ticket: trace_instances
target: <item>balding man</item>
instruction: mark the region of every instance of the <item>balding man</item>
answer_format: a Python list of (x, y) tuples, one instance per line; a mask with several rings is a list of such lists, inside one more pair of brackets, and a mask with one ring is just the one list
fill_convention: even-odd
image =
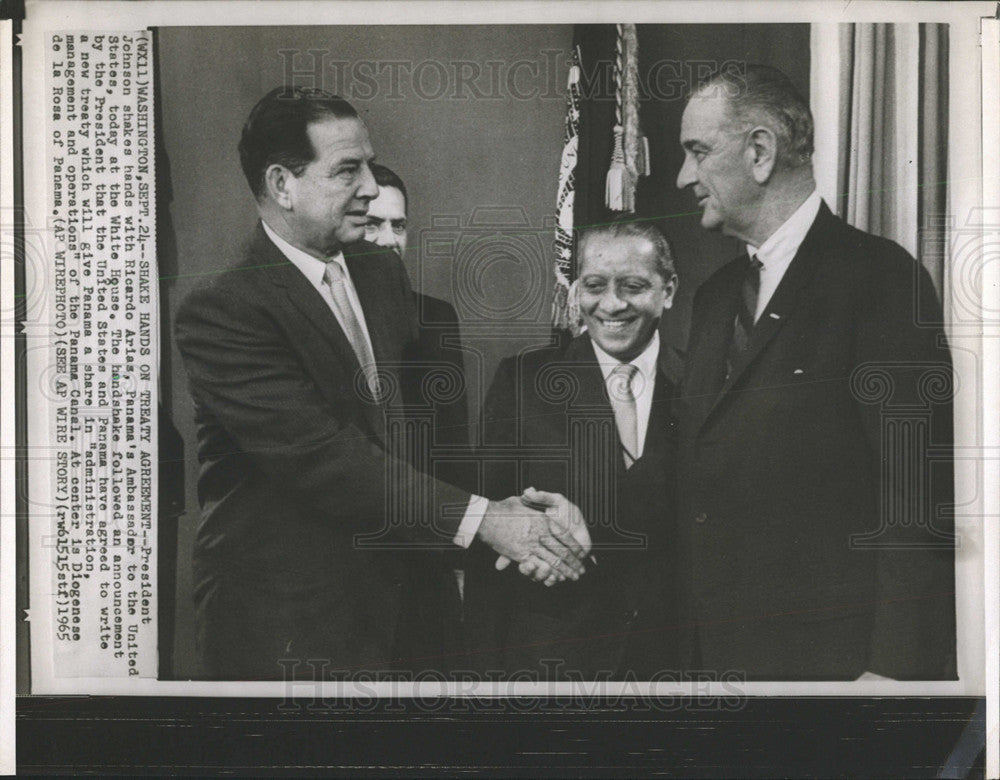
[(658, 326), (664, 310), (671, 307), (678, 284), (671, 251), (664, 235), (652, 223), (628, 217), (582, 231), (579, 238), (577, 296), (585, 333), (561, 345), (506, 358), (499, 367), (484, 408), (484, 441), (498, 460), (489, 467), (491, 496), (533, 488), (564, 493), (584, 511), (597, 562), (580, 581), (558, 584), (543, 592), (511, 569), (496, 572), (490, 550), (471, 551), (468, 581), (469, 624), (475, 664), (513, 676), (530, 673), (541, 679), (661, 679), (677, 670), (673, 544), (674, 514), (675, 425), (672, 406), (681, 359), (659, 339)]
[[(941, 309), (928, 275), (899, 245), (845, 225), (819, 198), (812, 172), (813, 122), (808, 106), (783, 73), (754, 65), (744, 73), (720, 72), (696, 89), (684, 112), (680, 138), (686, 156), (676, 186), (690, 189), (702, 211), (701, 226), (741, 239), (748, 251), (713, 275), (696, 293), (683, 388), (679, 536), (687, 638), (687, 663), (695, 668), (744, 673), (750, 679), (852, 680), (857, 678), (954, 679), (955, 616), (952, 527), (951, 398), (951, 362), (941, 325)], [(895, 450), (886, 410), (913, 409), (912, 439)], [(942, 458), (931, 465), (926, 445), (938, 447)]]

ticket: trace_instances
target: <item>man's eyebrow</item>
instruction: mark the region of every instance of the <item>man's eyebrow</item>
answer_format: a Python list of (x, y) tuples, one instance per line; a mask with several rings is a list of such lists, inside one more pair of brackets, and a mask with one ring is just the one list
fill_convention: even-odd
[(359, 166), (365, 159), (361, 157), (345, 157), (331, 161), (331, 167), (335, 168), (343, 166)]
[(369, 222), (374, 223), (378, 223), (380, 224), (386, 220), (384, 218), (369, 214), (368, 216)]

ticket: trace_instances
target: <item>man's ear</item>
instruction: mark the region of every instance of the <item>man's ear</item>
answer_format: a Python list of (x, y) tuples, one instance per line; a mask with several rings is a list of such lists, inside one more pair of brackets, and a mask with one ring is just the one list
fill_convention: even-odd
[(265, 188), (268, 195), (276, 204), (285, 209), (291, 209), (293, 204), (292, 192), (295, 177), (290, 170), (280, 164), (272, 164), (266, 169), (264, 177)]
[(674, 273), (666, 283), (666, 294), (663, 306), (664, 310), (670, 309), (679, 286), (679, 280), (677, 275)]
[(752, 175), (758, 184), (765, 184), (772, 175), (777, 159), (777, 138), (773, 131), (763, 126), (759, 126), (750, 131), (747, 152), (751, 165)]

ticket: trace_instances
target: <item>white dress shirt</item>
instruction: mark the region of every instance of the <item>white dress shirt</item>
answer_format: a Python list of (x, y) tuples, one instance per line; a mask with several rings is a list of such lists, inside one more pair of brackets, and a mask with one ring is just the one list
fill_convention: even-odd
[[(632, 392), (636, 402), (637, 446), (636, 459), (642, 457), (654, 392), (657, 364), (660, 347), (660, 339), (658, 331), (654, 331), (653, 337), (642, 353), (630, 362), (638, 370), (632, 381)], [(611, 379), (612, 370), (623, 362), (607, 354), (592, 338), (592, 346), (606, 383)]]
[(763, 264), (760, 273), (760, 283), (754, 322), (758, 320), (768, 304), (817, 216), (823, 201), (815, 189), (800, 206), (759, 248), (747, 243), (747, 253), (756, 258)]
[[(314, 257), (290, 244), (279, 236), (262, 220), (263, 229), (269, 238), (288, 260), (294, 264), (317, 290), (346, 332), (333, 300), (329, 286), (323, 281), (327, 262), (336, 262), (344, 272), (344, 285), (352, 308), (357, 318), (372, 355), (374, 355), (363, 311), (344, 258), (341, 252), (325, 261)], [(485, 497), (474, 495), (471, 498), (457, 533), (453, 540), (456, 544), (466, 548), (470, 545), (482, 521), (489, 503)]]
[(344, 286), (352, 309), (360, 325), (370, 352), (374, 355), (363, 310), (359, 300), (343, 254), (339, 252), (326, 260), (316, 258), (290, 244), (275, 233), (263, 220), (264, 231), (287, 259), (295, 265), (318, 291), (346, 333), (348, 330), (343, 322), (333, 299), (332, 293), (324, 278), (327, 262), (337, 263), (344, 272)]

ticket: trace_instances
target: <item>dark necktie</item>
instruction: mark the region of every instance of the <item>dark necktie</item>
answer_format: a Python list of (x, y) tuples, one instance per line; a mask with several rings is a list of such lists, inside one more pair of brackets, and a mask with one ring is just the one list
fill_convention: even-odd
[(740, 298), (734, 325), (733, 336), (729, 351), (727, 367), (727, 377), (749, 343), (754, 326), (760, 283), (760, 271), (763, 265), (756, 257), (748, 258), (745, 277), (741, 287)]

